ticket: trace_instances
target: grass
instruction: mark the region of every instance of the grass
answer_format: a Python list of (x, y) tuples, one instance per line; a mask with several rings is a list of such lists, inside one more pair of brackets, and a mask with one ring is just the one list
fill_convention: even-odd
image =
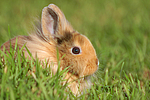
[[(75, 29), (84, 34), (90, 39), (96, 50), (100, 63), (99, 69), (95, 75), (92, 79), (94, 86), (84, 94), (79, 97), (75, 97), (69, 92), (65, 92), (65, 87), (61, 86), (59, 82), (63, 81), (61, 77), (63, 72), (61, 72), (53, 77), (49, 77), (50, 72), (49, 69), (41, 69), (40, 65), (38, 60), (31, 60), (26, 59), (19, 54), (15, 60), (13, 51), (8, 57), (1, 52), (0, 54), (4, 56), (6, 61), (4, 65), (1, 61), (0, 64), (0, 93), (1, 91), (0, 98), (3, 99), (67, 99), (68, 97), (71, 99), (99, 99), (106, 100), (104, 99), (122, 100), (126, 99), (137, 100), (141, 100), (150, 99), (150, 64), (149, 60), (150, 58), (150, 17), (149, 19), (150, 13), (150, 1), (134, 0), (92, 0), (94, 1), (88, 0), (85, 1), (81, 0), (71, 1), (67, 0), (63, 1), (53, 0), (31, 0), (22, 1), (16, 0), (15, 2), (10, 0), (0, 2), (0, 44), (17, 35), (28, 35), (28, 32), (33, 29), (32, 24), (37, 17), (41, 15), (42, 8), (46, 6), (51, 3), (58, 5), (62, 10), (66, 16), (66, 17)], [(36, 66), (37, 73), (29, 75), (28, 70), (34, 66)], [(7, 65), (7, 73), (3, 72)], [(10, 31), (8, 33), (8, 25)]]

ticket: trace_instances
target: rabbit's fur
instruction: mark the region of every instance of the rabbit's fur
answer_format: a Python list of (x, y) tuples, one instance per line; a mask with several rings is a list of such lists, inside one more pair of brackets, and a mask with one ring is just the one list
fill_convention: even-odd
[[(90, 86), (91, 84), (89, 76), (96, 72), (98, 68), (98, 63), (99, 63), (97, 58), (96, 53), (91, 43), (87, 37), (78, 33), (79, 32), (75, 31), (66, 19), (63, 13), (56, 5), (52, 4), (48, 5), (50, 6), (44, 8), (42, 12), (42, 15), (40, 27), (35, 33), (36, 34), (31, 34), (28, 36), (18, 36), (8, 41), (1, 46), (1, 51), (5, 47), (7, 51), (9, 51), (10, 45), (10, 41), (13, 49), (15, 46), (16, 39), (17, 37), (18, 41), (17, 44), (20, 49), (25, 43), (26, 46), (32, 54), (34, 58), (38, 57), (40, 61), (45, 61), (45, 59), (47, 60), (49, 65), (51, 68), (53, 73), (55, 74), (58, 68), (57, 61), (57, 49), (58, 51), (61, 64), (60, 65), (61, 70), (69, 66), (68, 71), (65, 77), (66, 80), (67, 78), (69, 83), (70, 82), (77, 79), (80, 79), (71, 83), (67, 86), (71, 89), (75, 96), (76, 95), (77, 95), (84, 90), (91, 87)], [(73, 48), (77, 46), (80, 50), (80, 54), (76, 54), (72, 53), (72, 48)], [(25, 54), (25, 57), (28, 57), (29, 55), (25, 48), (23, 50)], [(64, 56), (63, 58), (61, 57)]]

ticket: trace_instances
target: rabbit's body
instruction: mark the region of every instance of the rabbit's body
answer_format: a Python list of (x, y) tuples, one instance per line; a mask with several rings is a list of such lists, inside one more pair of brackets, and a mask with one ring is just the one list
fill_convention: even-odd
[[(77, 95), (82, 91), (87, 88), (91, 88), (90, 87), (91, 84), (89, 75), (92, 75), (98, 68), (98, 61), (95, 50), (94, 49), (91, 43), (88, 38), (83, 35), (79, 34), (78, 32), (74, 30), (65, 17), (59, 8), (53, 4), (48, 5), (50, 6), (44, 8), (42, 12), (42, 16), (41, 27), (36, 32), (36, 34), (31, 34), (28, 36), (19, 36), (12, 39), (11, 40), (11, 44), (13, 49), (14, 47), (16, 42), (16, 38), (18, 40), (17, 44), (19, 48), (23, 47), (24, 43), (28, 49), (32, 54), (33, 58), (39, 58), (39, 60), (43, 61), (47, 60), (48, 64), (51, 68), (53, 73), (55, 74), (58, 68), (57, 61), (57, 49), (58, 51), (61, 64), (60, 67), (62, 71), (66, 67), (70, 66), (68, 69), (68, 73), (66, 74), (65, 79), (68, 79), (68, 83), (69, 82), (73, 81), (69, 86), (72, 91), (75, 95)], [(4, 45), (6, 49), (8, 52), (10, 47), (10, 42), (8, 41), (1, 46), (1, 50), (3, 50)], [(25, 54), (26, 57), (29, 57), (29, 55), (25, 48), (23, 50)], [(78, 80), (76, 81), (73, 80)]]

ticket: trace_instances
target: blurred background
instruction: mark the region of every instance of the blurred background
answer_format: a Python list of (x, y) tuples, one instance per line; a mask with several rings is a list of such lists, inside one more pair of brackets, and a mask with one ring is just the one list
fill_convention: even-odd
[[(41, 13), (43, 8), (51, 3), (55, 4), (63, 11), (65, 15), (68, 20), (77, 31), (85, 35), (90, 39), (96, 50), (100, 63), (99, 71), (101, 72), (101, 78), (106, 74), (102, 73), (107, 69), (109, 70), (109, 74), (112, 78), (113, 76), (117, 77), (124, 76), (122, 69), (127, 75), (131, 74), (136, 77), (144, 81), (145, 80), (150, 79), (150, 45), (149, 47), (150, 41), (150, 0), (0, 0), (0, 45), (12, 38), (18, 35), (28, 35), (33, 29), (33, 25), (36, 20), (41, 18)], [(8, 34), (10, 30), (10, 35)]]

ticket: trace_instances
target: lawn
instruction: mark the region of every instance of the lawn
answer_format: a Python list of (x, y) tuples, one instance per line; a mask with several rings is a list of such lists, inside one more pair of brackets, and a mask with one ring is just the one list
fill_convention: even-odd
[[(66, 86), (61, 86), (59, 81), (63, 81), (62, 77), (61, 77), (64, 72), (59, 72), (54, 77), (49, 77), (50, 69), (42, 69), (37, 58), (35, 61), (26, 59), (20, 55), (20, 51), (15, 61), (13, 58), (15, 51), (11, 51), (13, 52), (7, 56), (0, 52), (1, 56), (3, 54), (6, 61), (4, 65), (0, 60), (0, 99), (9, 99), (13, 100), (17, 99), (21, 99), (25, 100), (30, 99), (49, 99), (53, 100), (66, 99), (86, 99), (93, 100), (91, 99), (114, 100), (125, 100), (123, 99), (132, 100), (150, 100), (150, 46), (147, 44), (150, 44), (150, 1), (146, 0), (79, 0), (60, 0), (15, 0), (15, 2), (12, 0), (3, 1), (0, 2), (0, 45), (12, 38), (18, 35), (27, 35), (34, 29), (33, 25), (37, 20), (40, 20), (41, 16), (42, 9), (52, 3), (56, 4), (63, 11), (65, 15), (68, 20), (76, 30), (82, 34), (86, 35), (91, 41), (97, 53), (100, 63), (98, 71), (93, 75), (92, 80), (93, 84), (92, 88), (85, 93), (79, 97), (74, 97), (70, 92), (66, 92), (65, 89)], [(35, 74), (31, 74), (27, 71), (33, 67), (35, 65), (37, 70)], [(7, 73), (5, 73), (5, 68), (7, 65)]]

